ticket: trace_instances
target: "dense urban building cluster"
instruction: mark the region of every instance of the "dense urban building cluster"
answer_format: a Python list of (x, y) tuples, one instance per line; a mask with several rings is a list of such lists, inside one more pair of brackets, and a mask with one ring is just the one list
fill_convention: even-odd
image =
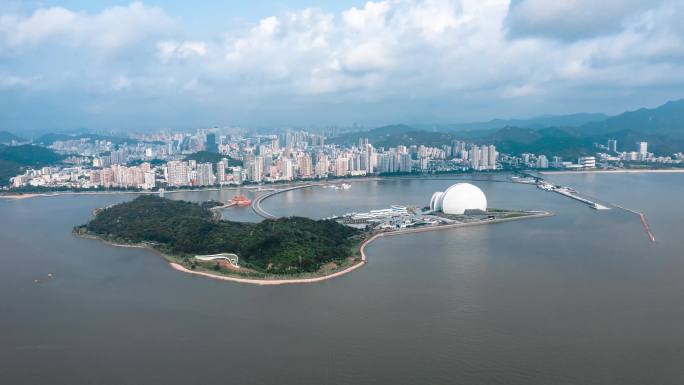
[[(194, 133), (159, 133), (118, 138), (84, 137), (76, 139), (56, 140), (48, 146), (58, 153), (68, 156), (64, 162), (69, 167), (46, 167), (29, 170), (11, 179), (13, 188), (29, 186), (51, 188), (96, 189), (122, 188), (127, 189), (143, 189), (197, 187), (357, 176), (420, 172), (482, 171), (525, 168), (542, 169), (589, 169), (628, 162), (680, 163), (684, 161), (681, 153), (668, 157), (657, 157), (648, 152), (648, 142), (638, 142), (632, 151), (619, 152), (617, 140), (609, 140), (606, 145), (596, 144), (598, 150), (595, 156), (584, 156), (572, 161), (565, 160), (558, 156), (527, 153), (518, 155), (500, 154), (494, 145), (481, 145), (455, 140), (437, 147), (418, 145), (399, 145), (390, 148), (376, 147), (366, 138), (360, 138), (356, 143), (344, 145), (328, 143), (325, 135), (303, 131), (289, 131), (276, 135), (249, 135), (243, 132), (219, 135), (217, 130), (200, 130)], [(192, 158), (196, 154), (203, 154), (198, 158)]]
[[(194, 134), (177, 133), (168, 135), (158, 134), (131, 138), (131, 144), (85, 138), (53, 142), (49, 147), (60, 153), (68, 155), (73, 167), (32, 169), (12, 179), (12, 186), (55, 187), (88, 189), (101, 188), (134, 188), (138, 189), (171, 188), (285, 181), (380, 174), (467, 170), (496, 170), (498, 154), (494, 146), (481, 146), (458, 141), (438, 147), (400, 145), (394, 148), (375, 148), (365, 137), (352, 145), (326, 144), (325, 136), (304, 131), (286, 132), (279, 135), (217, 135), (213, 132), (199, 131)], [(215, 154), (207, 162), (191, 159), (192, 153)]]
[(658, 156), (648, 151), (648, 142), (642, 141), (637, 143), (631, 151), (618, 151), (618, 140), (608, 140), (607, 146), (597, 145), (601, 150), (608, 151), (598, 153), (599, 159), (604, 162), (633, 162), (656, 163), (661, 164), (682, 163), (684, 160), (684, 154), (680, 153), (676, 153), (671, 156)]

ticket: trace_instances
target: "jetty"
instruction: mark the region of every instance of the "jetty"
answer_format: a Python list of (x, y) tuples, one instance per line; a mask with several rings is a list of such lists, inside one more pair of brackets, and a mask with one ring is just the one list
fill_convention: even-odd
[(638, 215), (644, 229), (649, 239), (652, 243), (656, 243), (656, 239), (652, 231), (644, 213), (635, 210), (616, 204), (611, 204), (615, 207), (624, 210), (633, 214)]
[(569, 187), (555, 185), (540, 178), (536, 178), (536, 183), (538, 188), (547, 191), (551, 191), (583, 203), (587, 205), (591, 208), (598, 210), (610, 210), (610, 207), (599, 203), (586, 197), (581, 196), (578, 192)]

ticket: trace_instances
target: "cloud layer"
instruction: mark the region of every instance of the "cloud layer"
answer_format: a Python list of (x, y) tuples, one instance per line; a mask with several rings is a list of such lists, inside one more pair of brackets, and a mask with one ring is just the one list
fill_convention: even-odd
[(334, 14), (323, 9), (292, 10), (226, 30), (216, 25), (211, 34), (194, 32), (180, 17), (138, 2), (90, 13), (60, 8), (39, 8), (28, 14), (0, 14), (0, 99), (3, 111), (1, 123), (6, 128), (80, 126), (111, 128), (195, 127), (206, 124), (327, 124), (359, 122), (370, 124), (404, 121), (441, 122), (579, 111), (616, 111), (630, 107), (656, 104), (671, 98), (684, 97), (684, 6), (677, 0), (648, 1), (522, 0), (390, 0), (365, 3)]

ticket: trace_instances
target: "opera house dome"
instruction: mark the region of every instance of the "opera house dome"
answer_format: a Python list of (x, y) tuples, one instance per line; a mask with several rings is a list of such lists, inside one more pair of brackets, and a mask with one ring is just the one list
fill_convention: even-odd
[(441, 211), (447, 214), (463, 215), (467, 210), (475, 210), (486, 211), (487, 207), (487, 202), (486, 197), (482, 190), (474, 185), (467, 183), (458, 183), (451, 186), (443, 192), (435, 192), (432, 197), (430, 203), (430, 210), (435, 211)]

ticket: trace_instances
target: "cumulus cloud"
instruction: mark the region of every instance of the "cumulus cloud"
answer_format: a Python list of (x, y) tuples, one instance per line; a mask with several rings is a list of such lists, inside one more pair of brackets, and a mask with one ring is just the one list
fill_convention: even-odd
[(32, 15), (24, 18), (12, 15), (0, 15), (0, 46), (9, 51), (20, 51), (27, 50), (44, 43), (49, 43), (79, 47), (83, 46), (104, 51), (110, 51), (117, 50), (144, 40), (150, 36), (158, 36), (171, 28), (174, 22), (162, 9), (155, 7), (149, 7), (139, 2), (134, 2), (127, 6), (119, 6), (108, 8), (97, 14), (91, 14), (76, 12), (60, 7), (37, 9)]
[(385, 22), (387, 15), (391, 9), (389, 2), (385, 1), (379, 2), (367, 2), (363, 8), (358, 9), (354, 7), (346, 11), (342, 12), (342, 17), (346, 26), (352, 30), (363, 31), (370, 29), (381, 29), (385, 27)]
[[(573, 108), (593, 110), (603, 102), (603, 110), (620, 109), (625, 103), (644, 104), (637, 96), (647, 88), (649, 94), (666, 99), (684, 90), (684, 6), (679, 0), (607, 0), (599, 2), (586, 0), (387, 0), (370, 2), (336, 13), (317, 8), (296, 10), (266, 16), (231, 30), (199, 34), (161, 9), (137, 3), (87, 14), (58, 7), (38, 9), (29, 15), (0, 14), (0, 50), (5, 52), (5, 90), (35, 85), (15, 79), (40, 78), (43, 87), (106, 99), (107, 105), (138, 103), (134, 98), (194, 106), (198, 111), (211, 111), (226, 119), (244, 111), (263, 111), (265, 103), (278, 108), (272, 119), (305, 119), (302, 109), (336, 119), (348, 112), (347, 106), (372, 105), (376, 108), (363, 113), (376, 120), (397, 121), (407, 116), (432, 116), (451, 121), (509, 115), (515, 111), (530, 115), (569, 108), (567, 100), (582, 100)], [(483, 106), (476, 117), (474, 106)], [(617, 96), (623, 105), (614, 105)]]
[(186, 41), (181, 43), (173, 41), (161, 41), (157, 43), (157, 49), (159, 57), (161, 58), (163, 62), (167, 62), (172, 59), (176, 58), (181, 59), (193, 56), (205, 56), (207, 53), (207, 43), (200, 41)]

